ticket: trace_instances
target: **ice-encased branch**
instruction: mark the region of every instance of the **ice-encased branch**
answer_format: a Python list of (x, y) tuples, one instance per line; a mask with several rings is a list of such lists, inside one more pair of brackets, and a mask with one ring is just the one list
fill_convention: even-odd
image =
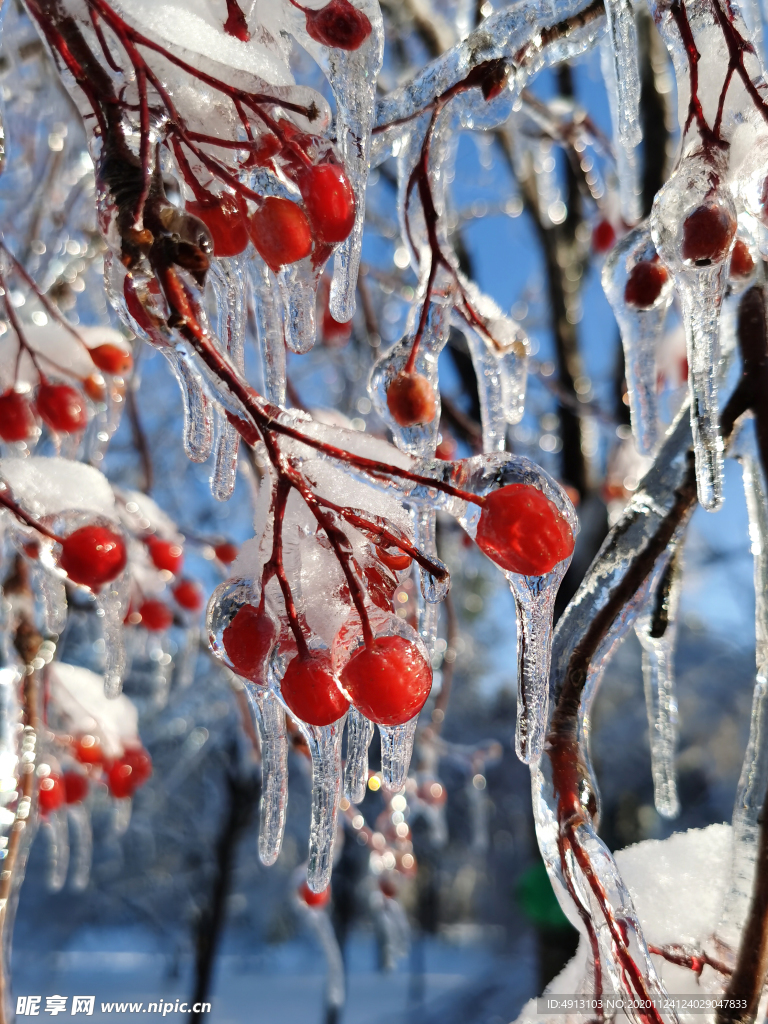
[(566, 59), (591, 46), (605, 29), (605, 6), (603, 0), (593, 0), (589, 3), (567, 0), (555, 5), (536, 0), (521, 0), (481, 22), (478, 28), (454, 47), (429, 64), (409, 83), (393, 91), (377, 104), (376, 124), (379, 129), (413, 117), (427, 108), (450, 88), (464, 80), (473, 68), (490, 61), (505, 59), (511, 63), (511, 78), (515, 93), (522, 89), (530, 77), (547, 64)]

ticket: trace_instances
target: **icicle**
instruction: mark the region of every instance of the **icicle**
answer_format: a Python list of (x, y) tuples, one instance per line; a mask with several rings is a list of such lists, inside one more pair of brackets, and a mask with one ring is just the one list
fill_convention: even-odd
[(41, 567), (36, 566), (34, 572), (35, 587), (41, 598), (46, 632), (57, 636), (61, 634), (66, 624), (68, 609), (66, 591), (63, 581)]
[(722, 503), (723, 446), (720, 430), (717, 394), (720, 363), (719, 318), (727, 277), (728, 256), (736, 229), (736, 213), (733, 199), (728, 188), (722, 184), (715, 192), (711, 185), (714, 169), (699, 157), (684, 162), (655, 198), (651, 223), (653, 239), (661, 258), (673, 274), (681, 302), (687, 345), (691, 415), (699, 502), (709, 511), (716, 511)]
[(68, 825), (66, 811), (62, 809), (48, 814), (41, 820), (42, 829), (48, 840), (48, 862), (47, 881), (48, 889), (52, 892), (59, 892), (63, 887), (67, 876), (69, 861)]
[(122, 581), (118, 580), (107, 585), (97, 597), (99, 614), (102, 618), (105, 648), (104, 678), (105, 694), (109, 697), (116, 697), (121, 691), (126, 665), (126, 655), (123, 628), (127, 605), (120, 588), (116, 585)]
[(345, 980), (343, 959), (333, 926), (329, 916), (324, 909), (310, 907), (305, 904), (306, 918), (321, 946), (326, 960), (327, 970), (325, 999), (326, 1005), (326, 1020), (337, 1020), (345, 1001)]
[(308, 258), (298, 263), (284, 266), (277, 275), (284, 313), (285, 342), (289, 349), (298, 354), (304, 354), (314, 346), (316, 338), (316, 313), (317, 289), (322, 268), (310, 267)]
[(264, 866), (270, 866), (276, 861), (282, 845), (286, 817), (288, 790), (287, 761), (288, 745), (286, 732), (284, 708), (273, 692), (245, 681), (246, 691), (259, 730), (262, 765), (262, 790), (260, 806), (259, 857)]
[(413, 745), (418, 719), (418, 715), (406, 723), (398, 726), (390, 726), (378, 725), (381, 743), (381, 767), (385, 786), (393, 791), (399, 791), (405, 784), (413, 750)]
[(609, 36), (602, 42), (601, 51), (603, 72), (609, 99), (617, 159), (617, 174), (621, 196), (623, 217), (632, 225), (638, 220), (640, 195), (634, 149), (643, 140), (639, 119), (639, 108), (641, 87), (638, 60), (638, 45), (633, 7), (629, 0), (607, 0), (606, 8)]
[(344, 794), (351, 804), (359, 804), (365, 797), (368, 779), (368, 750), (374, 731), (373, 723), (351, 705), (347, 717), (347, 755), (344, 773)]
[(658, 427), (656, 346), (662, 332), (673, 293), (672, 279), (657, 260), (647, 221), (623, 238), (607, 258), (602, 273), (603, 288), (619, 325), (624, 353), (632, 429), (638, 451), (642, 454), (651, 454), (657, 442)]
[(251, 271), (250, 278), (254, 299), (254, 311), (261, 357), (265, 396), (267, 400), (281, 406), (286, 405), (286, 358), (280, 297), (274, 276), (263, 261), (256, 255), (250, 263)]
[(391, 972), (396, 968), (397, 962), (407, 955), (410, 942), (410, 928), (406, 914), (397, 899), (386, 895), (378, 888), (371, 893), (370, 904), (376, 924), (377, 937), (380, 945), (379, 957), (380, 969)]
[(301, 729), (308, 743), (312, 760), (312, 803), (307, 880), (310, 889), (315, 892), (322, 892), (327, 888), (331, 877), (341, 785), (341, 743), (346, 715), (331, 725), (320, 727), (301, 724)]
[(355, 221), (350, 237), (337, 249), (330, 297), (330, 313), (338, 322), (347, 323), (355, 312), (355, 293), (359, 268), (365, 215), (366, 186), (368, 178), (377, 78), (382, 66), (384, 39), (383, 25), (378, 2), (370, 2), (363, 7), (372, 25), (372, 32), (362, 46), (352, 52), (332, 47), (328, 51), (329, 70), (328, 77), (336, 103), (336, 125), (337, 145), (355, 195), (356, 205)]
[(549, 705), (549, 670), (551, 654), (554, 604), (558, 589), (570, 562), (562, 562), (550, 573), (544, 576), (522, 576), (511, 573), (506, 574), (516, 605), (518, 638), (518, 693), (515, 744), (518, 757), (526, 763), (535, 763), (541, 755), (547, 726)]
[(174, 349), (164, 347), (160, 350), (172, 366), (181, 390), (184, 414), (183, 442), (186, 455), (191, 461), (199, 463), (206, 462), (212, 452), (213, 438), (213, 420), (210, 400), (203, 389), (200, 376), (190, 366), (182, 355)]
[[(413, 569), (418, 575), (420, 585), (417, 591), (418, 619), (418, 632), (425, 646), (430, 659), (434, 656), (439, 614), (438, 604), (444, 599), (450, 587), (450, 577), (446, 575), (444, 579), (438, 581), (423, 568), (413, 562)], [(417, 508), (414, 512), (414, 537), (415, 545), (426, 554), (436, 558), (436, 513), (434, 509)]]
[(71, 856), (70, 885), (74, 891), (84, 891), (88, 886), (91, 871), (93, 842), (90, 815), (88, 809), (81, 804), (72, 804), (67, 807), (68, 824), (74, 839)]
[(768, 483), (763, 474), (757, 446), (755, 420), (750, 416), (745, 418), (736, 442), (736, 451), (741, 463), (750, 528), (749, 532), (754, 563), (754, 577), (756, 601), (756, 675), (750, 725), (750, 734), (737, 791), (733, 815), (733, 845), (731, 878), (716, 936), (724, 945), (737, 950), (752, 895), (754, 871), (757, 856), (761, 814), (768, 786)]
[[(242, 373), (244, 369), (244, 349), (247, 312), (245, 300), (245, 284), (243, 263), (240, 257), (215, 260), (212, 265), (212, 278), (218, 311), (218, 335), (235, 367)], [(234, 491), (237, 472), (239, 435), (234, 425), (220, 411), (219, 416), (220, 423), (214, 470), (211, 480), (211, 491), (217, 501), (227, 501)]]
[(112, 833), (117, 838), (121, 837), (127, 830), (130, 824), (133, 802), (130, 797), (112, 800)]
[(677, 739), (677, 703), (673, 662), (677, 629), (677, 616), (682, 580), (681, 553), (674, 552), (649, 602), (635, 624), (635, 631), (643, 648), (643, 668), (645, 695), (648, 716), (655, 803), (658, 813), (666, 818), (676, 818), (680, 810), (677, 792), (675, 762)]

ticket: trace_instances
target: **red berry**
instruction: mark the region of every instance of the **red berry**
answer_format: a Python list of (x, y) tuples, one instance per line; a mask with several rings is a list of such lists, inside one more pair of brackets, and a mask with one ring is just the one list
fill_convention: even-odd
[(431, 423), (437, 413), (437, 405), (434, 391), (428, 379), (421, 374), (402, 371), (392, 380), (388, 387), (386, 396), (388, 409), (396, 423), (402, 427), (408, 427)]
[(312, 250), (312, 234), (307, 216), (301, 207), (287, 199), (276, 197), (267, 197), (260, 206), (247, 218), (247, 229), (255, 248), (272, 270), (276, 272), (284, 265), (294, 263), (308, 256)]
[(323, 45), (351, 51), (358, 49), (371, 33), (372, 27), (368, 18), (363, 12), (358, 10), (347, 0), (331, 0), (326, 6), (317, 10), (307, 9), (294, 2), (306, 15), (306, 29), (309, 36)]
[(108, 527), (96, 525), (86, 525), (74, 531), (62, 540), (62, 550), (57, 562), (72, 581), (98, 591), (103, 585), (116, 579), (126, 566), (127, 558), (126, 546), (122, 537)]
[(329, 902), (331, 894), (331, 889), (329, 885), (323, 892), (316, 893), (310, 889), (306, 881), (299, 887), (299, 896), (308, 906), (315, 907), (321, 907), (326, 906)]
[(39, 415), (51, 430), (61, 433), (71, 434), (84, 430), (88, 421), (86, 403), (81, 393), (70, 385), (42, 383), (37, 390), (36, 407)]
[(95, 366), (104, 372), (115, 375), (124, 375), (131, 369), (133, 362), (131, 353), (116, 344), (105, 343), (90, 350), (90, 356)]
[(75, 739), (73, 743), (73, 752), (75, 757), (80, 763), (87, 764), (100, 764), (103, 760), (103, 753), (100, 745), (98, 741), (94, 736), (86, 734)]
[(211, 195), (210, 200), (186, 202), (186, 210), (203, 221), (210, 232), (216, 257), (228, 257), (238, 255), (248, 246), (248, 231), (245, 219), (247, 211), (244, 201), (238, 196), (228, 193), (223, 193), (219, 196)]
[(496, 564), (509, 571), (526, 575), (544, 575), (572, 553), (574, 545), (571, 527), (554, 504), (534, 486), (525, 484), (511, 484), (490, 493), (486, 498), (477, 528), (476, 543)]
[(315, 238), (319, 242), (331, 245), (344, 241), (349, 235), (354, 224), (356, 207), (354, 193), (344, 170), (340, 165), (332, 163), (324, 163), (301, 169), (297, 176), (298, 183)]
[(54, 812), (60, 808), (64, 802), (65, 798), (65, 791), (61, 776), (57, 774), (50, 774), (41, 780), (39, 785), (38, 802), (41, 813), (46, 814)]
[(151, 757), (143, 747), (139, 746), (137, 747), (127, 748), (124, 752), (122, 760), (123, 763), (131, 766), (137, 787), (146, 783), (152, 774), (152, 764)]
[(603, 219), (594, 227), (592, 235), (592, 247), (595, 252), (602, 255), (612, 249), (616, 241), (616, 233), (611, 223), (607, 220)]
[(201, 586), (195, 580), (185, 579), (179, 582), (173, 590), (174, 598), (181, 607), (193, 612), (199, 611), (203, 604), (203, 594)]
[(275, 626), (270, 616), (249, 603), (241, 607), (223, 632), (222, 641), (228, 658), (234, 669), (239, 675), (256, 682), (263, 682), (264, 664), (275, 642), (276, 636)]
[(183, 562), (183, 549), (178, 543), (154, 537), (149, 537), (146, 543), (151, 560), (157, 569), (167, 571), (175, 575), (180, 572)]
[(308, 657), (297, 656), (288, 665), (280, 686), (282, 697), (291, 712), (300, 720), (308, 724), (318, 726), (328, 725), (338, 720), (345, 713), (349, 706), (336, 681), (333, 671), (329, 654), (312, 654)]
[(83, 390), (88, 397), (94, 402), (99, 403), (105, 401), (106, 393), (105, 382), (103, 377), (100, 373), (91, 375), (82, 381)]
[(0, 438), (7, 443), (25, 441), (33, 434), (36, 428), (36, 423), (32, 405), (26, 396), (11, 389), (0, 395)]
[(722, 260), (727, 254), (736, 230), (736, 223), (729, 211), (715, 204), (701, 205), (688, 215), (683, 224), (683, 237), (681, 251), (683, 259), (703, 265)]
[(214, 551), (217, 558), (224, 564), (231, 564), (237, 557), (238, 553), (238, 549), (235, 544), (228, 542), (222, 542), (214, 547)]
[(740, 278), (746, 278), (750, 276), (754, 270), (755, 264), (751, 253), (747, 244), (743, 239), (737, 238), (734, 244), (731, 256), (730, 273), (731, 277)]
[(174, 616), (170, 608), (160, 600), (156, 599), (147, 599), (141, 605), (138, 611), (141, 618), (141, 625), (146, 629), (152, 632), (161, 632), (167, 630), (172, 625)]
[(628, 277), (625, 288), (624, 299), (627, 304), (638, 309), (650, 309), (658, 299), (668, 279), (668, 271), (657, 261), (644, 260), (635, 264)]
[(377, 545), (376, 550), (379, 560), (389, 569), (395, 571), (401, 571), (410, 567), (412, 560), (411, 556), (404, 552), (396, 548), (387, 548)]
[(89, 784), (87, 777), (77, 772), (64, 772), (63, 779), (65, 794), (65, 802), (69, 804), (80, 803), (88, 796)]
[(389, 726), (403, 724), (418, 714), (428, 698), (432, 683), (432, 669), (415, 644), (400, 636), (389, 636), (376, 639), (371, 647), (364, 646), (354, 654), (341, 673), (341, 682), (356, 708), (372, 721)]

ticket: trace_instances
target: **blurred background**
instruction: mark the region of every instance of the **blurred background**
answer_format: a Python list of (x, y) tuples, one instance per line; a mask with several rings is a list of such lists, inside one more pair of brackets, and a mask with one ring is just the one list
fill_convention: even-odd
[[(241, 689), (207, 652), (202, 622), (179, 618), (165, 635), (129, 629), (131, 665), (124, 691), (139, 707), (141, 740), (152, 757), (153, 776), (135, 796), (130, 821), (118, 821), (106, 790), (90, 794), (94, 865), (85, 891), (47, 889), (51, 838), (43, 827), (33, 847), (17, 913), (13, 958), (15, 994), (94, 995), (99, 1002), (208, 999), (213, 1022), (506, 1024), (561, 969), (578, 939), (557, 905), (536, 849), (527, 769), (515, 758), (515, 622), (512, 598), (492, 565), (452, 522), (439, 522), (438, 550), (452, 571), (453, 587), (442, 614), (435, 692), (424, 710), (405, 799), (385, 793), (375, 775), (362, 805), (345, 809), (328, 906), (310, 908), (300, 893), (309, 818), (310, 764), (298, 740), (291, 753), (287, 834), (277, 864), (264, 869), (257, 856), (260, 768)], [(525, 418), (509, 431), (508, 448), (536, 460), (570, 489), (582, 529), (558, 605), (560, 613), (646, 468), (631, 439), (620, 337), (599, 281), (604, 254), (621, 232), (609, 110), (598, 49), (538, 77), (506, 127), (461, 135), (450, 190), (451, 239), (464, 271), (523, 325), (533, 345)], [(607, 669), (593, 717), (593, 752), (603, 798), (602, 836), (612, 849), (729, 818), (747, 735), (754, 671), (754, 597), (746, 515), (738, 465), (728, 462), (724, 510), (715, 518), (697, 510), (686, 545), (678, 646), (680, 818), (668, 823), (654, 809), (640, 647), (632, 633)], [(101, 287), (102, 248), (94, 229), (92, 171), (75, 115), (20, 4), (9, 0), (0, 56), (7, 146), (0, 196), (5, 236), (77, 323), (105, 323), (110, 316)], [(210, 591), (224, 578), (209, 539), (247, 540), (261, 466), (243, 459), (234, 498), (220, 505), (209, 494), (210, 465), (189, 464), (180, 444), (181, 399), (163, 358), (138, 345), (126, 413), (101, 466), (122, 487), (146, 490), (186, 536), (186, 572)], [(291, 403), (330, 411), (359, 430), (384, 434), (365, 389), (369, 369), (380, 350), (402, 337), (416, 282), (397, 228), (395, 165), (390, 160), (372, 172), (357, 316), (349, 328), (335, 323), (327, 310), (327, 286), (319, 296), (322, 340), (310, 354), (288, 359)], [(380, 87), (384, 94), (444, 51), (498, 5), (457, 0), (384, 0), (387, 43)], [(675, 79), (649, 17), (639, 11), (645, 135), (639, 176), (645, 213), (675, 156)], [(456, 330), (441, 358), (443, 457), (465, 457), (480, 449), (479, 399), (466, 341)], [(673, 311), (659, 351), (661, 395), (668, 421), (682, 400), (686, 370), (679, 321)], [(59, 649), (61, 660), (99, 670), (99, 629), (91, 606), (73, 607)], [(332, 98), (319, 68), (296, 46), (295, 76)], [(328, 984), (338, 972), (338, 949), (345, 968), (346, 1004), (328, 1005)], [(259, 360), (249, 351), (249, 377), (259, 387)], [(405, 585), (398, 597), (406, 613), (411, 598)]]

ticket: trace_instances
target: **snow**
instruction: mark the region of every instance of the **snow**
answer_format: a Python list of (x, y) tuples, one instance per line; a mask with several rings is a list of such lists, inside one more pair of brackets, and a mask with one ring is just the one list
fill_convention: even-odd
[(138, 712), (131, 700), (123, 694), (110, 698), (105, 696), (104, 677), (84, 668), (61, 662), (52, 662), (48, 669), (51, 697), (57, 712), (63, 716), (68, 730), (75, 735), (89, 734), (94, 735), (99, 739), (105, 755), (113, 758), (121, 755), (126, 747), (139, 745), (138, 726)]
[(92, 467), (78, 462), (62, 458), (33, 456), (25, 459), (7, 458), (0, 460), (0, 476), (9, 486), (13, 496), (26, 511), (37, 516), (52, 516), (63, 512), (78, 511), (116, 520), (114, 495), (111, 486), (104, 475)]

